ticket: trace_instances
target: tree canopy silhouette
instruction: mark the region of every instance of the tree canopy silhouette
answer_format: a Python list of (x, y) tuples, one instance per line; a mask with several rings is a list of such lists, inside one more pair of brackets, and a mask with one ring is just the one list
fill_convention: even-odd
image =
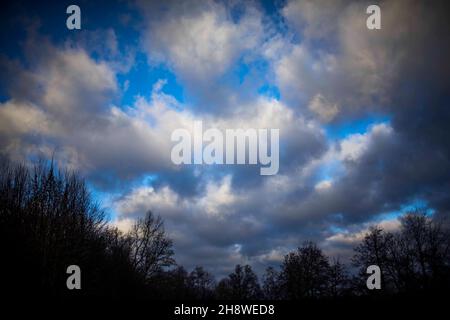
[[(161, 268), (173, 264), (172, 242), (166, 237), (161, 218), (153, 216), (149, 211), (145, 219), (138, 220), (128, 234), (124, 234), (108, 224), (104, 212), (92, 198), (83, 180), (73, 173), (57, 171), (52, 164), (41, 163), (33, 168), (29, 168), (23, 165), (13, 165), (7, 161), (2, 161), (0, 169), (0, 242), (2, 257), (1, 271), (7, 281), (6, 285), (11, 291), (22, 295), (35, 292), (61, 296), (77, 294), (88, 295), (115, 296), (137, 295), (144, 290), (144, 280)], [(83, 290), (68, 291), (66, 287), (66, 267), (74, 264), (80, 266), (83, 274)]]
[[(255, 273), (250, 265), (237, 265), (232, 273), (217, 283), (213, 276), (200, 265), (190, 272), (175, 262), (172, 242), (165, 232), (162, 218), (148, 211), (144, 217), (136, 220), (128, 232), (123, 233), (109, 223), (104, 210), (92, 198), (84, 181), (74, 173), (58, 171), (52, 163), (41, 163), (33, 167), (14, 164), (1, 159), (0, 164), (0, 252), (3, 258), (0, 266), (3, 278), (2, 286), (12, 295), (49, 296), (69, 297), (74, 296), (135, 297), (158, 299), (224, 299), (245, 300), (268, 299), (272, 300), (325, 299), (345, 298), (352, 295), (365, 296), (371, 294), (365, 285), (367, 266), (375, 264), (381, 268), (383, 289), (381, 295), (425, 294), (445, 292), (450, 288), (450, 234), (448, 225), (422, 210), (410, 212), (400, 219), (400, 227), (396, 230), (388, 232), (377, 226), (371, 227), (360, 243), (356, 245), (352, 265), (360, 272), (351, 279), (347, 266), (326, 256), (314, 242), (306, 242), (295, 251), (287, 253), (279, 268), (272, 266), (266, 269), (261, 286)], [(82, 269), (82, 290), (68, 290), (66, 286), (66, 268), (74, 263)]]
[(367, 266), (373, 264), (380, 266), (384, 283), (388, 291), (396, 293), (409, 293), (421, 291), (436, 292), (444, 290), (450, 286), (450, 234), (447, 226), (442, 222), (430, 217), (422, 210), (417, 210), (404, 215), (400, 220), (401, 224), (399, 232), (387, 232), (377, 227), (371, 228), (369, 232), (355, 249), (356, 254), (353, 258), (354, 265), (360, 268), (360, 272), (364, 273)]

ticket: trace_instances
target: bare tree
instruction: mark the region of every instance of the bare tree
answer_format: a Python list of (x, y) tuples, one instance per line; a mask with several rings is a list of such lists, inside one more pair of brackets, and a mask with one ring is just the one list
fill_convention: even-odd
[(426, 290), (433, 289), (440, 286), (443, 282), (448, 281), (450, 242), (450, 234), (445, 228), (441, 221), (438, 221), (427, 215), (424, 210), (417, 210), (407, 214), (401, 218), (401, 229), (397, 237), (402, 245), (401, 252), (404, 260), (408, 259), (410, 261), (408, 269), (409, 273), (404, 286), (411, 287), (411, 283), (420, 290)]
[(172, 242), (166, 235), (161, 217), (156, 217), (149, 211), (144, 218), (141, 218), (136, 221), (128, 234), (128, 238), (130, 243), (132, 266), (148, 279), (160, 271), (164, 267), (172, 266), (175, 262), (173, 258)]
[[(1, 161), (0, 166), (0, 250), (2, 254), (1, 274), (7, 274), (9, 279), (13, 279), (14, 283), (4, 284), (13, 291), (32, 293), (34, 289), (41, 294), (60, 295), (76, 294), (68, 292), (65, 285), (67, 266), (74, 264), (79, 265), (83, 271), (83, 292), (77, 294), (98, 295), (109, 295), (120, 292), (112, 287), (125, 289), (119, 294), (126, 294), (125, 288), (135, 289), (133, 280), (135, 271), (131, 267), (127, 249), (121, 245), (115, 244), (124, 242), (122, 238), (107, 227), (104, 212), (92, 198), (83, 180), (73, 173), (58, 171), (52, 163), (41, 162), (32, 168), (22, 165), (13, 164), (7, 161)], [(33, 276), (23, 276), (33, 269)], [(115, 279), (114, 283), (109, 279)]]
[(219, 298), (222, 299), (249, 300), (253, 300), (257, 299), (261, 297), (261, 291), (256, 274), (252, 270), (251, 266), (247, 265), (243, 266), (239, 265), (236, 265), (234, 272), (230, 274), (227, 278), (221, 280), (218, 285), (216, 290)]
[(281, 275), (281, 280), (284, 294), (286, 299), (317, 298), (327, 295), (329, 271), (330, 269), (329, 263), (327, 258), (317, 246), (311, 242), (307, 242), (295, 252), (292, 252), (285, 256), (284, 262), (282, 266)]
[(263, 277), (263, 285), (262, 287), (264, 299), (271, 300), (279, 300), (282, 298), (282, 294), (281, 290), (282, 290), (280, 282), (280, 273), (276, 271), (274, 267), (268, 267), (265, 272), (264, 276)]
[(448, 285), (450, 268), (449, 264), (450, 240), (449, 232), (442, 223), (427, 215), (426, 211), (418, 209), (408, 213), (401, 218), (401, 225), (398, 231), (392, 232), (386, 232), (377, 227), (371, 229), (360, 244), (355, 249), (356, 254), (353, 258), (354, 265), (359, 267), (362, 274), (370, 264), (376, 264), (381, 268), (383, 285), (385, 290), (395, 292), (410, 292), (428, 290), (439, 288)]
[(340, 262), (337, 258), (330, 266), (328, 279), (329, 295), (334, 298), (336, 298), (344, 295), (349, 288), (349, 278), (346, 270), (345, 265)]
[(189, 286), (191, 290), (195, 296), (195, 298), (205, 300), (203, 299), (208, 299), (212, 298), (215, 285), (214, 277), (201, 266), (197, 266), (189, 275)]

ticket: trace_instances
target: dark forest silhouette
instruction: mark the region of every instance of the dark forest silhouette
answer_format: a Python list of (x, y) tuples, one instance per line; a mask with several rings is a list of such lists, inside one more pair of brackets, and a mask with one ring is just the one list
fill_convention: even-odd
[[(104, 212), (91, 197), (83, 180), (72, 172), (60, 172), (51, 164), (41, 164), (31, 168), (2, 161), (0, 172), (0, 250), (2, 257), (1, 268), (3, 279), (3, 287), (10, 295), (49, 296), (69, 297), (73, 296), (132, 297), (163, 299), (209, 300), (214, 299), (258, 300), (339, 299), (375, 294), (388, 296), (435, 294), (450, 289), (450, 234), (447, 226), (419, 211), (406, 214), (401, 218), (401, 229), (397, 232), (387, 232), (376, 226), (372, 227), (362, 241), (356, 246), (352, 266), (346, 266), (339, 261), (330, 259), (313, 242), (307, 242), (295, 251), (287, 254), (279, 268), (268, 267), (260, 282), (250, 265), (237, 265), (233, 273), (217, 282), (212, 275), (200, 266), (189, 272), (175, 262), (171, 241), (165, 233), (162, 219), (149, 211), (143, 219), (138, 219), (128, 233), (123, 233), (109, 224)], [(369, 291), (366, 286), (366, 267), (373, 264), (381, 266), (383, 290)], [(82, 290), (68, 290), (66, 286), (66, 267), (72, 264), (79, 265), (82, 271)], [(349, 267), (359, 270), (359, 274), (350, 274)]]

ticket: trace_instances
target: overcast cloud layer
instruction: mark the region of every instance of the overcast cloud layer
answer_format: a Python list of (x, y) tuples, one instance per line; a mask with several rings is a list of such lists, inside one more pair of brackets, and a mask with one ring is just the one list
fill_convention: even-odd
[[(280, 261), (285, 253), (307, 240), (317, 241), (328, 253), (345, 258), (371, 222), (377, 222), (389, 230), (397, 227), (396, 215), (416, 205), (427, 206), (437, 214), (447, 215), (450, 208), (450, 102), (449, 26), (445, 2), (401, 1), (381, 1), (382, 30), (366, 29), (367, 3), (356, 1), (284, 1), (269, 5), (251, 1), (170, 1), (161, 3), (149, 1), (123, 2), (104, 8), (81, 3), (83, 27), (81, 31), (68, 31), (65, 27), (65, 8), (62, 4), (53, 11), (31, 10), (29, 4), (19, 2), (8, 6), (2, 19), (2, 42), (8, 36), (10, 41), (0, 51), (0, 153), (16, 161), (31, 162), (38, 157), (55, 158), (59, 165), (77, 170), (87, 178), (96, 195), (112, 213), (112, 223), (125, 230), (149, 209), (162, 216), (169, 234), (174, 241), (177, 261), (188, 268), (201, 264), (218, 275), (228, 273), (236, 263), (252, 263), (258, 270)], [(280, 172), (273, 176), (259, 176), (259, 166), (176, 166), (170, 161), (171, 133), (175, 128), (191, 128), (193, 122), (202, 120), (204, 128), (280, 128)], [(109, 10), (103, 19), (96, 18), (103, 10)]]

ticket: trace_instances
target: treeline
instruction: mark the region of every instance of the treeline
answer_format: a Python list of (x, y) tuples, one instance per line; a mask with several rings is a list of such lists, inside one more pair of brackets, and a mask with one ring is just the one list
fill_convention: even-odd
[[(104, 212), (92, 198), (83, 180), (73, 173), (57, 171), (52, 164), (41, 164), (31, 168), (1, 160), (0, 177), (0, 243), (2, 286), (11, 295), (38, 297), (49, 296), (67, 297), (74, 296), (93, 296), (119, 298), (134, 297), (156, 299), (210, 300), (217, 299), (256, 300), (341, 299), (372, 294), (385, 295), (405, 295), (438, 294), (450, 289), (450, 233), (446, 225), (420, 212), (409, 213), (402, 217), (400, 230), (388, 233), (377, 227), (372, 227), (355, 249), (355, 253), (350, 266), (329, 258), (313, 242), (308, 242), (293, 252), (286, 255), (282, 264), (277, 268), (269, 267), (260, 280), (249, 265), (237, 265), (229, 276), (218, 281), (201, 266), (189, 272), (177, 265), (173, 257), (172, 242), (166, 235), (161, 218), (149, 212), (144, 218), (136, 221), (128, 233), (123, 233), (109, 224)], [(366, 268), (370, 265), (378, 265), (382, 272), (382, 290), (369, 291), (366, 286)], [(75, 264), (82, 269), (82, 290), (68, 290), (66, 286), (66, 267)]]

